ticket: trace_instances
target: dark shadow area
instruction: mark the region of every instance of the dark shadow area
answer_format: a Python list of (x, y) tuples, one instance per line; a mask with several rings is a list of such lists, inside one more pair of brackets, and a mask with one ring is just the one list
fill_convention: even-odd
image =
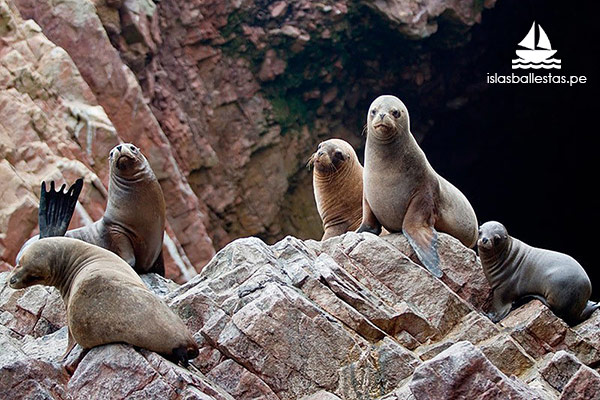
[[(486, 89), (472, 95), (456, 93), (458, 105), (464, 95), (466, 104), (454, 110), (452, 102), (436, 110), (435, 125), (430, 129), (421, 145), (435, 169), (462, 190), (474, 206), (480, 222), (495, 220), (502, 222), (511, 235), (533, 246), (559, 251), (571, 255), (583, 265), (592, 280), (594, 300), (600, 300), (600, 273), (596, 265), (597, 240), (600, 218), (596, 188), (599, 170), (596, 163), (598, 104), (598, 45), (599, 31), (591, 1), (573, 3), (568, 6), (562, 1), (546, 1), (500, 0), (495, 8), (484, 13), (482, 24), (474, 27), (471, 33), (473, 39), (460, 53), (473, 59), (469, 69), (462, 68), (455, 60), (447, 66), (455, 74), (468, 74), (472, 85), (486, 83), (486, 73), (504, 75), (524, 75), (532, 72), (537, 75), (575, 75), (588, 77), (586, 84), (489, 84)], [(517, 45), (529, 30), (534, 20), (542, 26), (557, 52), (554, 58), (562, 59), (562, 70), (511, 70), (511, 59), (516, 58)]]

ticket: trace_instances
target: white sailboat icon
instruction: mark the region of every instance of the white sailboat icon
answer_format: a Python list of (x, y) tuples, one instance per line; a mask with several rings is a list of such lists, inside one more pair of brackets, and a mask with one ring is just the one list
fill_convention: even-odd
[(536, 46), (535, 35), (536, 22), (534, 21), (528, 33), (518, 44), (527, 50), (519, 49), (515, 51), (519, 59), (513, 60), (513, 69), (520, 68), (533, 68), (537, 69), (542, 68), (555, 68), (560, 69), (560, 60), (556, 59), (549, 59), (558, 51), (553, 49), (552, 48), (548, 36), (539, 24), (537, 24), (539, 32), (537, 43)]

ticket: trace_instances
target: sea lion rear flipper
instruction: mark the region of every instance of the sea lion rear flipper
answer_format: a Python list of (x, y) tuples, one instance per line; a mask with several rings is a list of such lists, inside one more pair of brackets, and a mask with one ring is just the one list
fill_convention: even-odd
[(363, 208), (362, 221), (360, 227), (355, 231), (358, 233), (365, 232), (369, 232), (378, 235), (381, 233), (382, 227), (381, 223), (377, 219), (372, 211), (366, 198), (363, 193), (363, 203), (362, 201)]
[(50, 190), (47, 192), (45, 182), (42, 182), (41, 187), (38, 221), (40, 232), (40, 238), (58, 236), (64, 236), (67, 230), (75, 208), (78, 198), (83, 186), (83, 179), (79, 178), (65, 193), (64, 189), (67, 184), (63, 184), (59, 190), (55, 191), (54, 181), (51, 182)]
[(403, 232), (419, 259), (428, 270), (436, 277), (440, 278), (444, 274), (439, 267), (439, 256), (437, 250), (437, 242), (438, 238), (437, 231), (432, 227), (422, 227), (413, 229), (412, 227), (403, 227)]
[(155, 273), (163, 277), (165, 276), (165, 272), (164, 263), (163, 252), (161, 248), (161, 251), (158, 256), (155, 262), (151, 268), (148, 272), (153, 273)]

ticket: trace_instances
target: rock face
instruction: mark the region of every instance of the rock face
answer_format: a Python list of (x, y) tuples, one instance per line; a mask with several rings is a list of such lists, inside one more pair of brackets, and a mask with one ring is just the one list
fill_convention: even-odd
[[(222, 249), (199, 274), (181, 287), (152, 274), (144, 276), (145, 283), (181, 316), (202, 348), (188, 370), (176, 366), (154, 353), (121, 344), (105, 345), (84, 353), (78, 346), (65, 361), (60, 361), (66, 344), (64, 312), (57, 290), (36, 286), (18, 292), (7, 287), (8, 272), (0, 274), (0, 337), (3, 350), (0, 356), (0, 396), (26, 396), (34, 391), (50, 398), (111, 398), (294, 399), (436, 399), (449, 398), (524, 399), (593, 398), (597, 395), (600, 312), (577, 327), (569, 328), (537, 300), (514, 310), (504, 322), (495, 326), (483, 313), (489, 287), (481, 285), (483, 273), (474, 253), (449, 236), (442, 234), (439, 251), (444, 278), (439, 280), (411, 260), (412, 254), (405, 255), (407, 241), (401, 234), (379, 237), (369, 234), (349, 233), (323, 242), (305, 241), (289, 237), (271, 246), (256, 238), (239, 239)], [(456, 276), (472, 276), (461, 286)]]
[[(6, 270), (24, 241), (36, 232), (36, 210), (40, 180), (49, 179), (71, 182), (84, 175), (86, 182), (72, 228), (100, 217), (106, 201), (107, 151), (119, 141), (135, 142), (147, 156), (166, 194), (168, 226), (165, 247), (168, 276), (180, 282), (188, 280), (221, 248), (236, 238), (253, 235), (272, 243), (289, 234), (303, 238), (318, 238), (322, 232), (310, 185), (310, 173), (303, 167), (317, 143), (325, 138), (342, 137), (360, 149), (362, 117), (374, 91), (399, 91), (423, 100), (422, 107), (453, 97), (451, 88), (462, 83), (445, 77), (433, 60), (449, 48), (442, 40), (428, 48), (415, 39), (433, 37), (439, 26), (459, 44), (469, 41), (465, 31), (480, 20), (483, 7), (492, 8), (494, 0), (420, 1), (261, 1), (165, 0), (158, 2), (145, 0), (1, 0), (0, 31), (0, 178), (7, 183), (0, 212), (0, 268)], [(414, 121), (424, 134), (433, 121), (414, 112)], [(385, 44), (392, 41), (400, 44), (392, 50)]]

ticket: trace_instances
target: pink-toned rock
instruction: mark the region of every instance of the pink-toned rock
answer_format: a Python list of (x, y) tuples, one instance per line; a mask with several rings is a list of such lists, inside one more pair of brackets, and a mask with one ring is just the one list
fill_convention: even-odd
[(266, 52), (264, 61), (261, 65), (260, 70), (258, 74), (258, 78), (263, 82), (270, 81), (274, 80), (277, 76), (282, 74), (285, 70), (286, 66), (286, 62), (277, 57), (276, 51), (270, 49)]
[(143, 350), (139, 353), (127, 345), (115, 344), (96, 347), (90, 350), (79, 364), (67, 385), (69, 394), (75, 398), (110, 398), (114, 399), (151, 398), (178, 399), (193, 395), (196, 399), (200, 393), (207, 399), (221, 400), (232, 399), (228, 394), (202, 376), (172, 364), (156, 354)]
[(398, 30), (410, 37), (417, 39), (425, 38), (436, 32), (438, 28), (437, 19), (442, 15), (451, 15), (453, 19), (467, 25), (471, 25), (480, 22), (481, 12), (483, 7), (489, 8), (493, 7), (495, 1), (486, 1), (480, 6), (476, 6), (473, 2), (465, 0), (449, 2), (442, 1), (429, 3), (416, 0), (402, 1), (397, 1), (369, 0), (365, 4), (382, 14), (384, 18), (394, 25)]
[(596, 400), (600, 399), (600, 374), (592, 369), (584, 366), (582, 366), (566, 385), (560, 397), (560, 400)]
[(284, 14), (288, 7), (286, 2), (284, 1), (278, 1), (269, 7), (271, 13), (271, 17), (276, 18)]
[[(458, 240), (447, 234), (439, 233), (439, 243), (440, 267), (444, 274), (440, 279), (462, 298), (470, 303), (479, 310), (486, 310), (490, 302), (492, 293), (490, 285), (485, 276), (480, 262), (474, 251), (465, 247)], [(403, 234), (383, 235), (383, 239), (388, 241), (406, 255), (414, 262), (421, 265), (414, 251)]]
[(595, 365), (600, 359), (600, 343), (582, 337), (574, 330), (569, 328), (567, 324), (555, 315), (544, 305), (538, 300), (534, 300), (511, 312), (500, 324), (511, 331), (511, 336), (526, 350), (528, 354), (537, 359), (541, 358), (544, 354), (561, 350), (567, 350), (575, 354), (582, 363), (588, 365)]
[(11, 364), (4, 364), (0, 366), (0, 398), (7, 399), (13, 398), (26, 399), (38, 398), (59, 399), (69, 399), (66, 388), (66, 384), (69, 378), (67, 372), (55, 363), (46, 362), (37, 360), (24, 360), (15, 362)]
[(545, 367), (540, 368), (540, 373), (548, 383), (558, 391), (562, 392), (565, 386), (568, 382), (582, 366), (581, 362), (576, 357), (569, 353), (564, 351), (559, 351), (554, 354)]
[(428, 399), (474, 398), (497, 399), (542, 399), (539, 395), (530, 389), (522, 382), (509, 378), (494, 366), (484, 355), (480, 350), (468, 342), (459, 342), (417, 368), (410, 384), (410, 389), (416, 400)]
[(509, 376), (513, 375), (517, 376), (521, 376), (527, 373), (531, 368), (535, 366), (535, 361), (513, 338), (506, 334), (501, 334), (477, 345), (489, 360), (499, 369), (504, 373)]

